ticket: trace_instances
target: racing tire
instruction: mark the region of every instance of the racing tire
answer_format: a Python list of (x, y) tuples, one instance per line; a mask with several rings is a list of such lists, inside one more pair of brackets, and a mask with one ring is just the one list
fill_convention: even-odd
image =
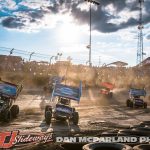
[(143, 121), (139, 124), (142, 126), (150, 126), (150, 121)]
[(141, 131), (145, 132), (146, 131), (150, 133), (150, 127), (139, 127), (131, 129), (137, 131)]
[(79, 120), (79, 116), (78, 112), (74, 112), (73, 114), (73, 118), (71, 119), (73, 119), (73, 123), (74, 125), (78, 125)]
[(149, 136), (150, 134), (150, 132), (142, 130), (135, 130), (127, 129), (123, 129), (125, 130), (121, 130), (118, 132), (118, 136), (125, 136), (123, 135), (128, 136), (130, 135), (131, 136)]
[(143, 106), (145, 110), (147, 107), (147, 103), (145, 101)]
[(63, 149), (61, 150), (82, 150), (82, 147), (86, 144), (88, 143), (81, 143), (75, 142), (77, 143), (64, 143), (59, 146)]
[(105, 150), (103, 149), (107, 150), (105, 149), (118, 150), (132, 150), (132, 147), (129, 146), (124, 144), (114, 143), (89, 143), (91, 144), (87, 144), (83, 146), (83, 150)]
[(51, 111), (46, 111), (45, 118), (46, 124), (49, 125), (50, 125), (52, 117), (52, 115)]
[(133, 102), (131, 100), (130, 102), (130, 107), (133, 108), (134, 106)]
[(43, 88), (44, 93), (45, 92), (47, 92), (47, 87), (45, 85)]
[(46, 117), (46, 112), (49, 111), (52, 113), (52, 107), (50, 105), (46, 105), (45, 108), (45, 119)]
[(112, 98), (113, 96), (113, 92), (110, 92), (109, 94), (109, 98)]
[(11, 112), (12, 117), (15, 118), (16, 118), (19, 113), (19, 106), (17, 105), (13, 105), (10, 110)]
[(133, 150), (150, 150), (150, 144), (143, 144), (135, 146), (134, 145)]
[(129, 107), (130, 107), (130, 100), (128, 98), (126, 101), (126, 106)]
[(10, 110), (6, 110), (4, 116), (4, 122), (9, 123), (11, 120), (11, 111)]
[(75, 108), (72, 108), (73, 113), (76, 111)]

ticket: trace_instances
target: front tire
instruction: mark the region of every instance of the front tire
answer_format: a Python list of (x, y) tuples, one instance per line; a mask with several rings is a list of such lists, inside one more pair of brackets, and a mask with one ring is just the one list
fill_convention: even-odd
[(130, 107), (133, 108), (134, 106), (133, 102), (131, 100), (130, 102)]
[(52, 113), (52, 107), (50, 105), (46, 105), (45, 110), (45, 119), (46, 117), (46, 112), (49, 111)]
[(12, 117), (15, 118), (16, 118), (19, 113), (19, 106), (17, 105), (13, 105), (10, 110), (11, 112)]
[(79, 116), (78, 112), (74, 112), (73, 115), (73, 123), (74, 125), (78, 125), (79, 120)]
[(45, 114), (45, 120), (47, 125), (50, 125), (52, 117), (52, 115), (51, 111), (46, 111)]

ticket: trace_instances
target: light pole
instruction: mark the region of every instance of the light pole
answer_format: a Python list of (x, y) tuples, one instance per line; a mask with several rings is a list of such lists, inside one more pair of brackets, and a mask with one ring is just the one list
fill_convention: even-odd
[(11, 61), (11, 58), (8, 56), (12, 56), (10, 55), (13, 54), (14, 48), (12, 48), (9, 53), (9, 55), (5, 57), (7, 60), (6, 64), (6, 68), (7, 70), (9, 63), (8, 65), (9, 61)]
[(30, 53), (29, 58), (29, 62), (30, 62), (32, 55), (36, 53), (35, 52), (31, 52), (33, 53)]
[(51, 64), (52, 59), (56, 57), (57, 56), (51, 56), (50, 59), (50, 66)]
[(59, 62), (62, 55), (62, 53), (57, 53), (57, 56), (59, 56)]
[(90, 60), (86, 61), (86, 65), (90, 62), (88, 61)]
[(66, 86), (68, 72), (69, 68), (70, 64), (71, 66), (71, 61), (72, 59), (69, 55), (67, 59), (68, 60), (68, 64), (66, 69), (65, 78), (65, 84)]
[(101, 61), (101, 57), (99, 55), (99, 66), (100, 68)]
[(10, 52), (9, 56), (13, 54), (14, 49), (13, 47), (10, 51)]
[(92, 17), (91, 8), (91, 4), (100, 5), (100, 3), (94, 0), (84, 0), (90, 3), (90, 32), (89, 45), (86, 47), (89, 48), (89, 66), (91, 67), (92, 66), (91, 55), (91, 46), (92, 48), (91, 43), (92, 38), (91, 35), (91, 21)]

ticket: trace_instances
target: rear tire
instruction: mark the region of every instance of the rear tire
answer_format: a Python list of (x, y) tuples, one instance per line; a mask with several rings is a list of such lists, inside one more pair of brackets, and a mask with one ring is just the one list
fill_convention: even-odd
[(145, 110), (147, 108), (147, 104), (148, 103), (144, 102), (144, 106), (143, 106)]
[(130, 100), (128, 98), (126, 101), (126, 106), (129, 107), (130, 107)]
[(109, 94), (109, 98), (112, 98), (113, 96), (113, 92), (110, 92)]
[(52, 117), (52, 115), (51, 111), (46, 111), (45, 116), (45, 120), (47, 125), (50, 125)]
[(134, 106), (133, 102), (131, 100), (130, 102), (130, 107), (133, 108)]
[(19, 113), (19, 106), (17, 105), (13, 105), (10, 110), (11, 112), (12, 117), (15, 118), (16, 118)]
[(74, 112), (73, 115), (73, 123), (74, 125), (78, 125), (79, 120), (79, 116), (78, 112)]
[(47, 87), (45, 85), (43, 88), (44, 92), (47, 92)]

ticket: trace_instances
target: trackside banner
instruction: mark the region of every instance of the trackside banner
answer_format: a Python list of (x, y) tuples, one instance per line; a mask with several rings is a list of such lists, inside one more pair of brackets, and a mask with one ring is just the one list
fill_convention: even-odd
[(141, 137), (133, 136), (112, 136), (108, 137), (110, 136), (105, 137), (101, 136), (102, 137), (56, 137), (56, 139), (55, 139), (57, 143), (63, 143), (63, 142), (67, 143), (65, 142), (70, 143), (94, 143), (98, 142), (103, 143), (149, 143), (150, 141), (150, 136), (146, 137), (148, 136), (139, 136)]
[(20, 133), (20, 131), (8, 131), (6, 132), (1, 132), (0, 135), (0, 150), (1, 148), (6, 149), (8, 149), (16, 147), (16, 148), (18, 147), (22, 147), (26, 146), (30, 144), (47, 143), (55, 141), (53, 139), (53, 133)]
[(20, 131), (7, 131), (5, 132), (1, 132), (0, 135), (0, 149), (12, 149), (23, 148), (27, 146), (33, 146), (40, 143), (46, 144), (51, 143), (55, 143), (53, 142), (60, 143), (94, 143), (98, 142), (105, 143), (149, 143), (150, 141), (150, 136), (138, 136), (140, 137), (134, 136), (118, 136), (102, 137), (104, 136), (98, 137), (92, 137), (88, 136), (84, 137), (62, 137), (54, 136), (54, 134), (50, 132), (48, 133), (20, 133)]

